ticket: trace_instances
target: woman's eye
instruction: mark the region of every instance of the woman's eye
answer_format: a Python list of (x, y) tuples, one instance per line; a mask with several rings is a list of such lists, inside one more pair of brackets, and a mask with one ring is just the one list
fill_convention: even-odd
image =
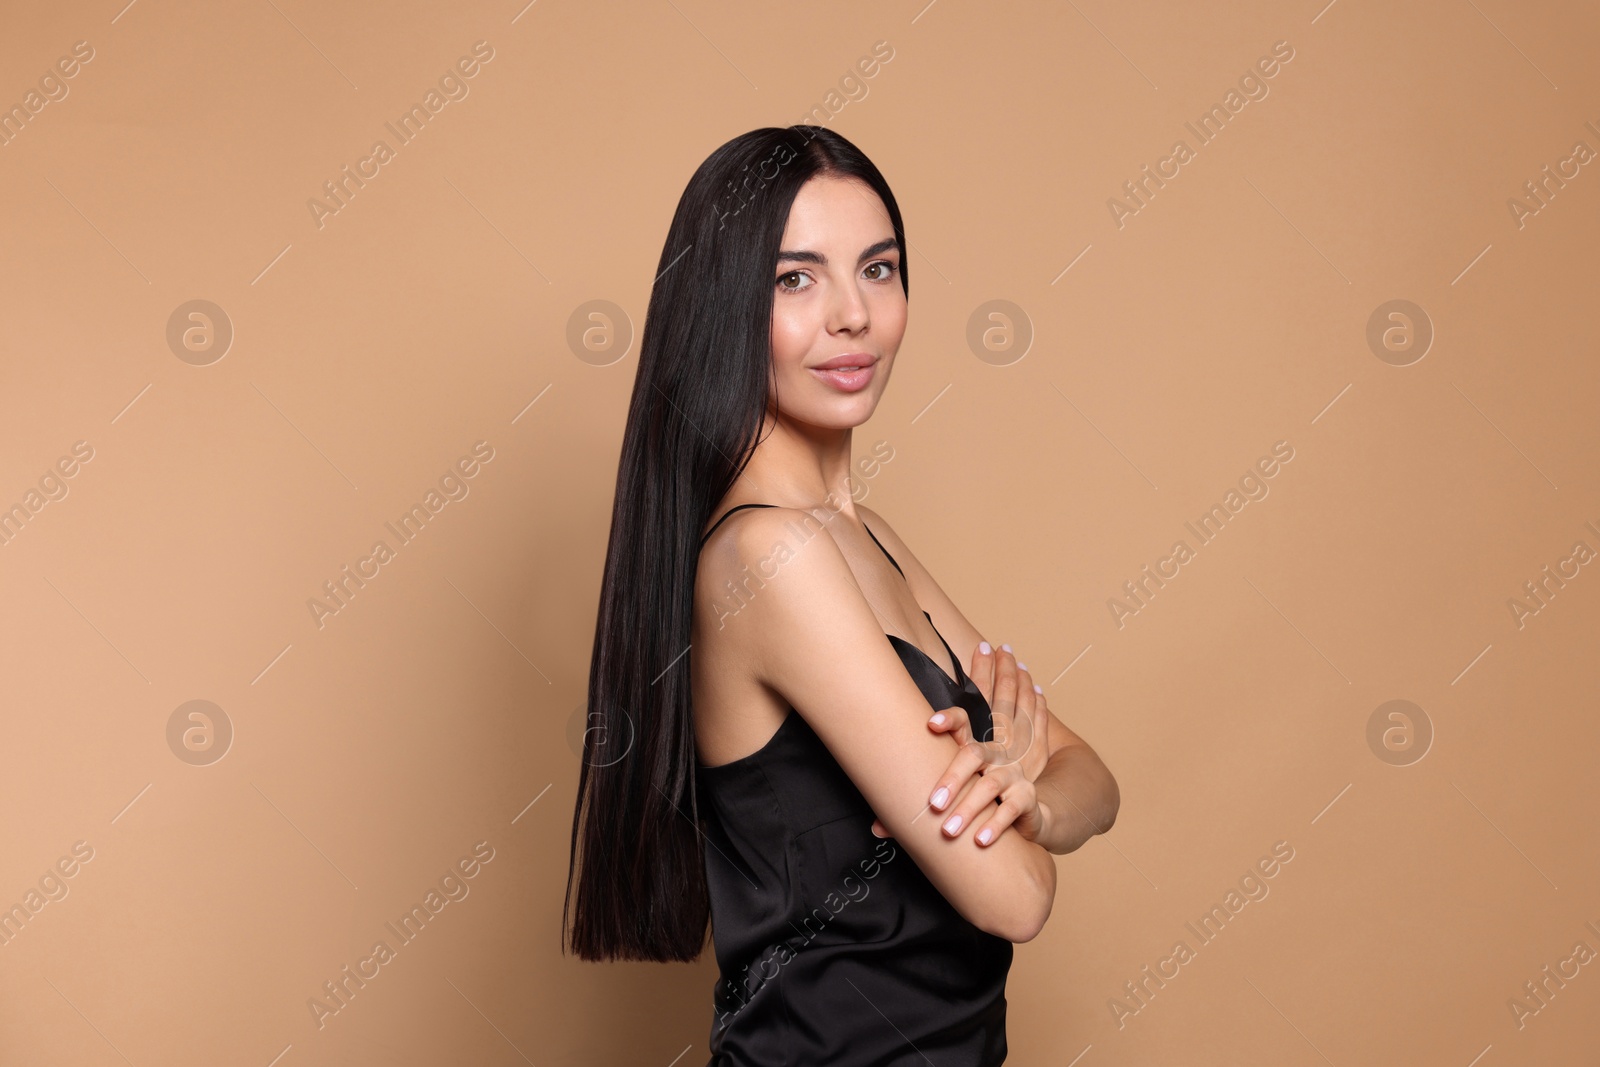
[(796, 271), (779, 277), (777, 284), (779, 288), (788, 292), (797, 292), (810, 286), (787, 285), (785, 283), (793, 280), (798, 282), (804, 278), (804, 273)]
[(868, 266), (868, 270), (875, 268), (882, 268), (883, 272), (872, 279), (874, 280), (886, 280), (891, 277), (896, 269), (895, 265), (886, 261), (878, 261)]

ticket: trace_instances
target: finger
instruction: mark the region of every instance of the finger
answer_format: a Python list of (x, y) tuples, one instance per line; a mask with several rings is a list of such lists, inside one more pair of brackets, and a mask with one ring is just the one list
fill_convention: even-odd
[(1025, 664), (1018, 660), (1016, 667), (1018, 674), (1018, 681), (1020, 689), (1031, 689), (1035, 686), (1033, 679)]
[(1028, 737), (1032, 735), (1034, 702), (1037, 695), (1028, 674), (1017, 669), (1015, 657), (1004, 645), (995, 651), (998, 673), (992, 710), (994, 722), (992, 736), (977, 739), (985, 744), (985, 754), (989, 763), (999, 765), (1014, 763), (1027, 748)]
[(947, 733), (956, 738), (958, 744), (965, 744), (972, 739), (972, 735), (969, 717), (965, 709), (957, 705), (935, 712), (928, 722), (937, 732)]
[[(992, 657), (994, 664), (993, 693), (989, 701), (992, 711), (1013, 717), (1018, 697), (1017, 673), (1015, 667), (1015, 658), (1011, 651), (1003, 645), (994, 649)], [(992, 738), (977, 738), (981, 741), (988, 741)]]
[(1040, 770), (1048, 757), (1049, 715), (1042, 689), (1036, 685), (1037, 697), (1035, 702), (1033, 735), (1029, 742), (1028, 753), (1034, 756), (1036, 765)]
[(975, 843), (982, 847), (989, 846), (1026, 811), (1037, 804), (1037, 794), (1033, 782), (1025, 778), (1021, 778), (1002, 792), (1000, 803), (989, 813), (989, 817), (977, 830), (974, 836)]
[(987, 702), (992, 702), (994, 679), (996, 675), (993, 650), (987, 641), (980, 640), (974, 651), (971, 666), (968, 672)]
[(936, 784), (930, 795), (929, 803), (935, 810), (944, 811), (960, 794), (962, 790), (985, 764), (985, 752), (982, 746), (973, 740), (961, 746), (956, 756)]
[(1025, 667), (1019, 664), (1018, 678), (1019, 686), (1019, 713), (1013, 725), (1014, 734), (1008, 739), (1008, 748), (1012, 759), (1019, 762), (1028, 753), (1039, 738), (1039, 706), (1042, 690), (1032, 679)]
[(881, 838), (887, 838), (892, 836), (887, 827), (882, 824), (881, 820), (875, 817), (870, 829), (874, 836)]
[(976, 777), (967, 791), (960, 798), (942, 824), (942, 830), (948, 838), (956, 838), (978, 817), (994, 806), (993, 802), (1009, 783), (1012, 775), (1002, 774), (992, 775), (987, 774)]
[(1005, 737), (1004, 758), (1009, 762), (1019, 762), (1030, 751), (1037, 736), (1038, 718), (1037, 708), (1041, 691), (1024, 667), (1019, 663), (1017, 672), (1018, 690), (1017, 704), (1013, 718), (1008, 723), (1008, 732)]

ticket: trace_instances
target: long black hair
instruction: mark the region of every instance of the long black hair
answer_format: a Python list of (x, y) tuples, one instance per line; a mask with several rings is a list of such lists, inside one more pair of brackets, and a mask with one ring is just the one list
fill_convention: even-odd
[(652, 285), (621, 452), (588, 681), (587, 722), (573, 823), (564, 919), (574, 954), (588, 960), (692, 961), (705, 945), (710, 910), (695, 783), (696, 762), (689, 664), (693, 594), (701, 532), (748, 462), (763, 422), (769, 396), (771, 318), (778, 251), (793, 200), (806, 180), (821, 175), (860, 179), (880, 196), (901, 250), (900, 278), (908, 296), (905, 237), (897, 202), (879, 171), (853, 143), (822, 126), (756, 128), (719, 146), (695, 171), (678, 202)]

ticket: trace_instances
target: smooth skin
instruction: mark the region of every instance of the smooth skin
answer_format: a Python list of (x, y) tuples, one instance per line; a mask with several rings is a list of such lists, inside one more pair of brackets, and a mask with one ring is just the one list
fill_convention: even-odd
[[(1049, 853), (1070, 851), (1112, 824), (1118, 800), (1114, 780), (1090, 747), (1056, 718), (1009, 648), (991, 650), (887, 523), (852, 498), (861, 488), (851, 471), (851, 431), (869, 419), (887, 387), (908, 314), (891, 224), (876, 193), (860, 181), (820, 176), (805, 183), (791, 208), (773, 278), (772, 387), (760, 445), (712, 521), (740, 502), (778, 505), (740, 511), (721, 525), (702, 551), (695, 592), (694, 699), (699, 760), (714, 767), (761, 749), (791, 711), (801, 713), (874, 809), (873, 833), (896, 838), (957, 910), (981, 928), (1018, 942), (1037, 935), (1053, 903), (1056, 870)], [(998, 724), (1029, 723), (1034, 742), (997, 764), (975, 740), (961, 708), (928, 719), (927, 702), (884, 633), (901, 636), (953, 677), (943, 645), (921, 611), (925, 607), (994, 709)], [(809, 368), (846, 352), (877, 357), (872, 381), (858, 392), (841, 391)], [(903, 579), (868, 536), (868, 525), (906, 571)], [(946, 831), (929, 812), (962, 815), (961, 824)], [(991, 836), (976, 849), (959, 840), (969, 828)]]
[[(985, 848), (1009, 828), (1058, 855), (1074, 851), (1092, 836), (1112, 828), (1121, 800), (1115, 779), (1090, 745), (1049, 710), (1045, 695), (1008, 645), (992, 648), (888, 524), (866, 506), (856, 508), (906, 572), (906, 581), (916, 598), (935, 618), (953, 651), (971, 661), (968, 672), (989, 703), (996, 720), (996, 736), (1007, 730), (1023, 742), (1045, 736), (1045, 745), (1027, 744), (1019, 759), (1001, 764), (986, 763), (984, 746), (972, 744), (972, 732), (965, 711), (958, 707), (937, 711), (929, 721), (929, 729), (953, 735), (963, 748), (930, 793), (930, 808), (963, 816), (959, 825), (947, 833), (956, 838), (971, 828), (973, 843)], [(1028, 733), (1011, 726), (1029, 689), (1034, 693), (1033, 729)], [(975, 774), (983, 776), (979, 787), (965, 796), (961, 795)], [(1003, 803), (990, 813), (985, 806), (998, 794)], [(958, 801), (938, 802), (941, 787)], [(882, 821), (874, 823), (873, 832), (884, 837)], [(985, 821), (973, 823), (981, 811), (987, 814)]]

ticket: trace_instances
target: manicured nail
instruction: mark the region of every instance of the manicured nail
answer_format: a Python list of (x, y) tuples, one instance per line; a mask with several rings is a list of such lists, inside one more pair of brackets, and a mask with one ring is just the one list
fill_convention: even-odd
[(987, 845), (992, 837), (992, 829), (987, 827), (977, 835), (977, 839), (983, 844)]
[(1019, 661), (1017, 665), (1019, 669), (1026, 671), (1027, 669), (1026, 664), (1024, 664)]
[(1042, 687), (1036, 683), (1033, 687), (1036, 694), (1042, 694)]
[(945, 715), (941, 712), (937, 712), (930, 718), (930, 722), (936, 725), (942, 725), (945, 721)]
[(978, 648), (981, 654), (986, 655), (992, 654), (992, 648), (986, 640), (984, 641), (980, 641)]
[(931, 799), (932, 805), (936, 808), (942, 809), (947, 801), (949, 793), (946, 787), (941, 786), (933, 795)]
[(944, 823), (944, 830), (953, 835), (959, 828), (962, 822), (962, 815), (956, 814)]
[(1007, 643), (1000, 646), (1003, 650), (1008, 652), (1012, 652), (1011, 646)]

